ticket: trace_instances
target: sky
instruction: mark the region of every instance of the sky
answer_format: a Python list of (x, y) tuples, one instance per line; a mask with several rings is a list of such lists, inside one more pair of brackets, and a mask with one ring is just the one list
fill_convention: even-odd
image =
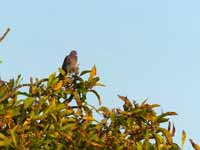
[[(0, 46), (0, 60), (4, 60), (0, 67), (0, 75), (2, 79), (7, 80), (16, 76), (21, 73), (26, 83), (31, 76), (41, 78), (46, 77), (51, 73), (56, 71), (61, 65), (65, 56), (74, 48), (78, 51), (80, 70), (89, 69), (95, 64), (97, 67), (97, 72), (106, 87), (97, 89), (103, 97), (104, 104), (110, 108), (117, 107), (121, 107), (122, 103), (117, 99), (117, 94), (127, 96), (131, 99), (141, 103), (147, 97), (149, 103), (157, 103), (161, 105), (160, 111), (176, 111), (179, 115), (170, 119), (175, 124), (177, 132), (175, 142), (180, 143), (182, 130), (186, 130), (188, 138), (192, 138), (198, 143), (200, 143), (200, 139), (199, 135), (200, 131), (198, 118), (200, 111), (200, 98), (199, 94), (200, 86), (200, 46), (199, 42), (200, 38), (200, 12), (199, 8), (200, 4), (200, 0), (150, 0), (114, 0), (73, 0), (75, 1), (65, 0), (52, 1), (50, 0), (37, 0), (31, 1), (21, 0), (15, 1), (7, 0), (1, 2), (0, 9), (0, 34), (9, 26), (11, 30), (6, 38)], [(191, 149), (188, 141), (185, 149)], [(97, 101), (93, 98), (91, 102)]]

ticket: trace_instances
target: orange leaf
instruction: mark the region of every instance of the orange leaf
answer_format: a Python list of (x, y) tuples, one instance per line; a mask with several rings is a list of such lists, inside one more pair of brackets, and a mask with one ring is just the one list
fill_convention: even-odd
[(145, 117), (147, 120), (154, 121), (154, 117), (155, 118), (151, 113), (147, 113)]
[(89, 79), (90, 80), (94, 78), (95, 75), (96, 77), (96, 66), (94, 65), (91, 70), (90, 74)]
[(62, 88), (61, 87), (63, 86), (63, 81), (61, 80), (55, 85), (54, 90), (58, 90)]
[(101, 145), (96, 142), (91, 141), (87, 141), (87, 143), (92, 145), (96, 147), (102, 147), (102, 145)]

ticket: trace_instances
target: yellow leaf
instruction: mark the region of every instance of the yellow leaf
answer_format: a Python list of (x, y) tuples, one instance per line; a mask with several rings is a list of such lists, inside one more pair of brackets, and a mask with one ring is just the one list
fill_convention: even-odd
[(93, 121), (94, 120), (92, 116), (87, 116), (89, 115), (83, 117), (83, 119), (87, 121)]
[(171, 134), (169, 131), (163, 128), (160, 128), (161, 131), (167, 140), (167, 142), (171, 145), (173, 142)]
[(16, 147), (18, 140), (16, 131), (18, 127), (17, 124), (13, 129), (12, 128), (10, 132), (12, 139), (12, 141)]
[(32, 124), (31, 123), (31, 118), (28, 118), (24, 121), (23, 126), (25, 126)]
[(5, 134), (0, 133), (0, 139), (7, 140), (9, 139), (4, 135)]
[(94, 65), (91, 70), (90, 74), (89, 79), (90, 80), (94, 78), (95, 75), (96, 77), (96, 66)]
[(99, 86), (105, 87), (105, 85), (99, 82), (94, 85)]
[(61, 87), (63, 86), (63, 81), (61, 80), (55, 85), (54, 90), (58, 90), (62, 88)]
[(182, 133), (182, 137), (181, 142), (182, 150), (184, 145), (185, 144), (186, 138), (186, 133), (183, 129)]

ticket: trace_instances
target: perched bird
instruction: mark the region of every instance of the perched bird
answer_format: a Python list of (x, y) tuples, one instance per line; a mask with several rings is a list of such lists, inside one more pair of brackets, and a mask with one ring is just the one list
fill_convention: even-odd
[(72, 50), (69, 55), (66, 56), (62, 65), (62, 69), (64, 70), (66, 74), (71, 73), (77, 73), (78, 71), (78, 67), (77, 63), (78, 59), (77, 56), (77, 52), (74, 50)]

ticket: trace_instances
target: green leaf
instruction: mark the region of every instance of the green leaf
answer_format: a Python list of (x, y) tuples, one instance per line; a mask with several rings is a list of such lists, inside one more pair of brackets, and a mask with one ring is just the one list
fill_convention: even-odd
[(18, 74), (16, 81), (15, 82), (15, 86), (17, 86), (22, 79), (21, 77), (21, 73), (19, 76)]
[(99, 94), (94, 90), (89, 90), (89, 92), (91, 92), (95, 94), (98, 100), (100, 106), (102, 104), (102, 100)]
[(81, 77), (83, 75), (91, 72), (91, 70), (85, 70), (81, 72), (80, 75)]
[(64, 70), (63, 69), (59, 67), (58, 69), (61, 74), (64, 75), (66, 74)]
[(107, 107), (103, 106), (102, 106), (96, 111), (101, 112), (102, 112), (106, 115), (109, 115), (110, 113), (109, 109)]
[(88, 87), (89, 89), (93, 88), (100, 79), (99, 77), (94, 77), (94, 78), (88, 81)]
[(14, 79), (10, 79), (7, 85), (8, 85), (9, 88), (12, 89), (14, 88), (15, 83)]
[(49, 76), (47, 85), (48, 87), (52, 87), (52, 83), (56, 76), (56, 73), (55, 72), (53, 73)]
[(0, 139), (4, 140), (8, 140), (8, 139), (4, 134), (0, 133)]
[(136, 144), (137, 148), (137, 150), (143, 150), (142, 143), (141, 142), (137, 142)]
[(16, 130), (18, 126), (16, 126), (12, 129), (11, 129), (10, 133), (12, 138), (12, 140), (15, 146), (17, 145), (17, 137)]
[(26, 109), (30, 107), (34, 101), (34, 98), (30, 97), (28, 97), (28, 98), (24, 100), (24, 108)]
[(105, 85), (99, 82), (98, 82), (94, 85), (97, 86), (105, 87)]

